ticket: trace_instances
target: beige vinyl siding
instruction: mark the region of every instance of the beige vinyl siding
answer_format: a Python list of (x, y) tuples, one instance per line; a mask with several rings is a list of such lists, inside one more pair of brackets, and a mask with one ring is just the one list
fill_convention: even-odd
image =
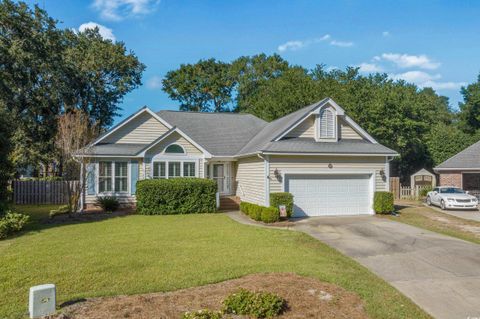
[(126, 143), (149, 144), (166, 132), (168, 128), (151, 115), (146, 112), (144, 112), (114, 132), (109, 136), (105, 138), (102, 142), (107, 143)]
[(315, 115), (311, 115), (302, 122), (297, 126), (287, 133), (285, 137), (287, 138), (298, 137), (315, 138)]
[[(201, 151), (192, 144), (178, 133), (174, 132), (167, 137), (147, 152), (146, 157), (150, 159), (157, 155), (162, 153), (167, 146), (174, 143), (182, 146), (186, 152), (185, 156), (201, 156), (203, 155), (202, 151)], [(199, 159), (198, 163), (199, 177), (203, 176), (204, 163), (203, 159)], [(147, 178), (152, 176), (151, 173), (151, 163), (146, 161), (145, 166), (145, 171)], [(166, 159), (170, 155), (165, 155)]]
[[(365, 157), (357, 156), (345, 157), (323, 156), (270, 156), (270, 192), (281, 192), (283, 189), (281, 176), (284, 171), (293, 170), (301, 170), (305, 172), (315, 172), (316, 169), (328, 169), (328, 165), (332, 163), (333, 167), (331, 171), (333, 175), (335, 172), (335, 168), (348, 169), (366, 169), (375, 171), (375, 190), (382, 191), (387, 189), (387, 184), (385, 179), (384, 181), (379, 171), (385, 170), (385, 157)], [(275, 169), (279, 173), (279, 178), (275, 177)]]
[(362, 139), (362, 137), (348, 124), (345, 121), (341, 120), (339, 121), (340, 129), (340, 138), (343, 139)]
[(264, 176), (265, 170), (264, 161), (255, 155), (251, 157), (239, 159), (237, 163), (236, 178), (236, 195), (243, 201), (263, 205), (265, 204), (265, 180)]

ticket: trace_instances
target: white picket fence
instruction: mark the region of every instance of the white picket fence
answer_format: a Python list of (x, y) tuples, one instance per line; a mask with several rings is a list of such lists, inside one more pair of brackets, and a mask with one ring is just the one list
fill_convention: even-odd
[(64, 204), (68, 203), (68, 187), (67, 182), (73, 188), (78, 187), (79, 183), (78, 181), (37, 181), (33, 180), (25, 181), (16, 180), (12, 182), (13, 194), (13, 202), (16, 204)]
[(419, 199), (422, 190), (425, 189), (432, 188), (429, 186), (419, 186), (417, 185), (416, 187), (402, 186), (400, 186), (400, 199)]

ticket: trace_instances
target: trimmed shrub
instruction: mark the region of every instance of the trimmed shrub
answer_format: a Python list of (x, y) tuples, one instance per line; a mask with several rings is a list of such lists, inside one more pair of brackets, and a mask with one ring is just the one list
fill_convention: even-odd
[(182, 319), (222, 319), (223, 316), (221, 311), (214, 311), (207, 309), (202, 309), (204, 310), (200, 310), (193, 312), (185, 312), (182, 317)]
[(379, 214), (392, 213), (394, 210), (394, 198), (393, 193), (389, 192), (382, 191), (378, 191), (374, 193), (374, 209), (375, 213)]
[(217, 184), (214, 180), (199, 178), (176, 178), (172, 179), (160, 179), (142, 180), (137, 182), (136, 198), (137, 200), (137, 210), (140, 214), (151, 215), (157, 214), (161, 215), (172, 214), (211, 213), (216, 211), (216, 202)]
[(427, 186), (425, 187), (421, 189), (420, 188), (419, 196), (423, 198), (427, 196), (428, 192), (432, 191), (433, 188), (431, 186)]
[(29, 216), (27, 215), (16, 213), (11, 212), (7, 212), (4, 217), (0, 219), (0, 239), (4, 239), (12, 234), (21, 230), (29, 220)]
[(270, 206), (278, 209), (280, 205), (285, 205), (286, 207), (287, 213), (287, 217), (291, 217), (293, 213), (293, 209), (294, 199), (292, 194), (287, 192), (277, 192), (275, 193), (270, 193)]
[(280, 220), (280, 213), (278, 208), (272, 207), (266, 207), (261, 210), (261, 221), (265, 223), (271, 223), (276, 222)]
[(69, 213), (69, 209), (68, 205), (62, 205), (64, 206), (60, 206), (59, 208), (54, 210), (50, 210), (49, 217), (52, 218), (58, 215), (60, 215)]
[(282, 313), (286, 305), (286, 301), (275, 294), (266, 292), (254, 292), (244, 289), (240, 289), (239, 291), (228, 296), (223, 302), (224, 310), (223, 308), (224, 313), (231, 314), (252, 316), (255, 318), (272, 318)]
[(244, 202), (240, 202), (240, 210), (252, 219), (256, 221), (261, 221), (266, 223), (270, 223), (275, 222), (279, 220), (279, 209), (272, 207), (268, 207), (257, 205), (252, 203)]
[(106, 212), (110, 213), (116, 211), (120, 206), (120, 204), (118, 200), (115, 196), (102, 196), (96, 198), (95, 205), (101, 207), (104, 212)]

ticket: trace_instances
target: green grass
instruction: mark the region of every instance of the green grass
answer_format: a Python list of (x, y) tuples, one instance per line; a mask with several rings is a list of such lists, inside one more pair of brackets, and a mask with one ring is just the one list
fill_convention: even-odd
[[(398, 210), (400, 216), (382, 215), (376, 215), (382, 218), (386, 218), (391, 220), (400, 222), (435, 232), (475, 243), (480, 245), (480, 222), (471, 220), (467, 220), (443, 213), (434, 210), (428, 207), (423, 206), (420, 204), (415, 204), (418, 206), (404, 207)], [(472, 231), (472, 229), (476, 229), (476, 231)]]
[[(51, 282), (57, 285), (58, 303), (82, 297), (106, 296), (166, 291), (218, 282), (254, 273), (265, 272), (292, 272), (337, 284), (358, 294), (365, 302), (367, 312), (373, 318), (430, 318), (423, 311), (392, 287), (357, 263), (316, 240), (302, 233), (285, 230), (266, 229), (238, 224), (223, 214), (202, 214), (196, 215), (152, 216), (131, 215), (95, 222), (65, 225), (47, 228), (35, 227), (17, 237), (0, 242), (0, 317), (22, 317), (26, 312), (29, 286)], [(32, 210), (37, 218), (47, 213), (38, 208)], [(24, 206), (16, 210), (28, 211)]]

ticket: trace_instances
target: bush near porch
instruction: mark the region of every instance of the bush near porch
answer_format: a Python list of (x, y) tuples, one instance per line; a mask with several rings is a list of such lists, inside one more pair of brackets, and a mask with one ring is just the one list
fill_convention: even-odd
[(137, 212), (146, 215), (160, 215), (181, 214), (204, 213), (216, 212), (216, 201), (217, 183), (213, 180), (198, 178), (173, 178), (171, 179), (162, 179), (142, 180), (137, 182), (136, 198), (137, 200)]

